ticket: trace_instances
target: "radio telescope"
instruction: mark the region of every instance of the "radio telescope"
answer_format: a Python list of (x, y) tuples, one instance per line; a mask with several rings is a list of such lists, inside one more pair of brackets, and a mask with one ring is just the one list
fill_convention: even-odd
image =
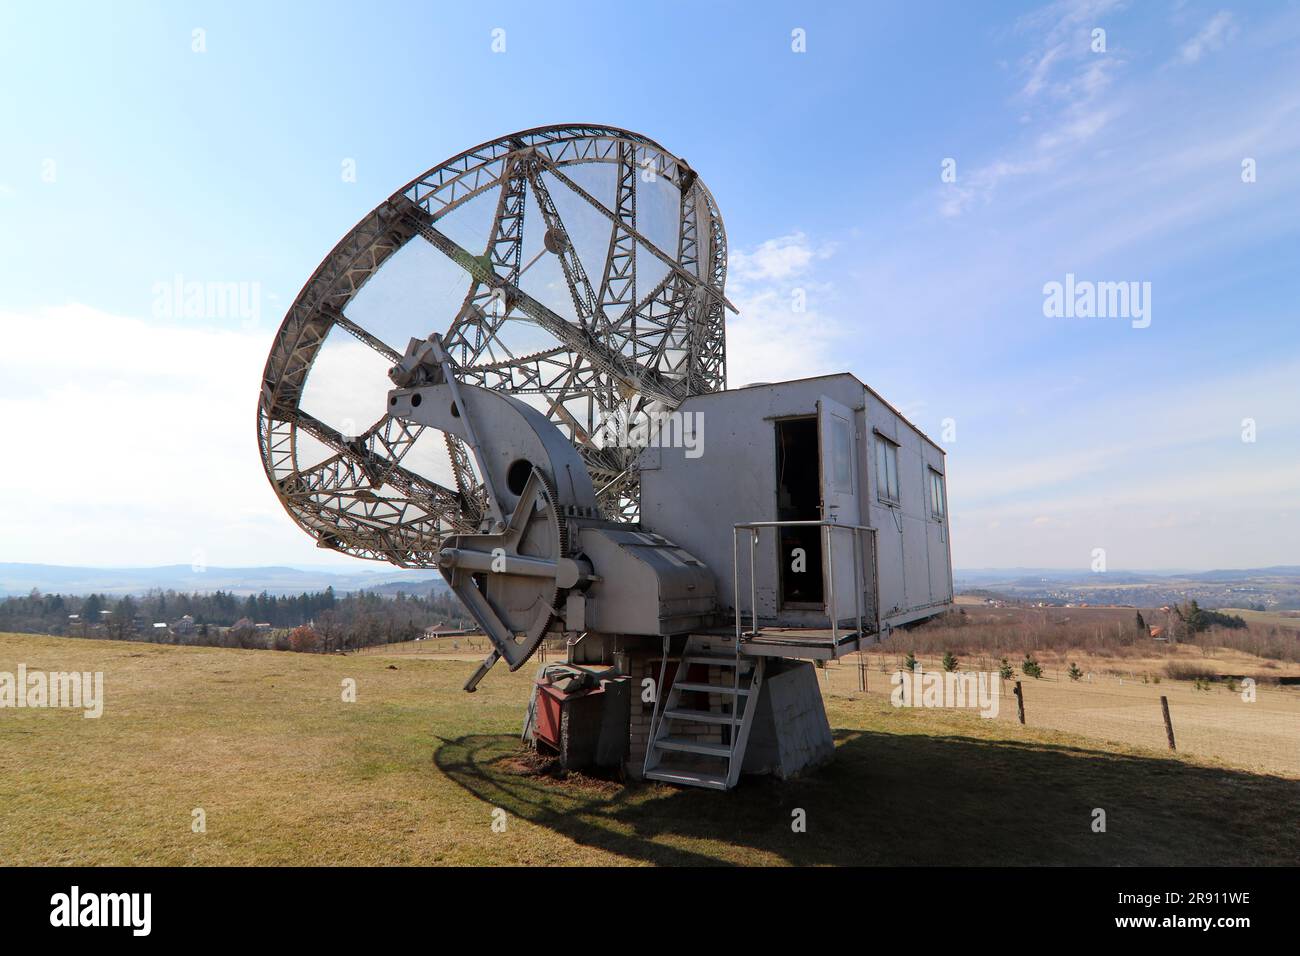
[[(548, 635), (564, 637), (566, 661), (540, 668), (523, 737), (558, 752), (563, 767), (619, 766), (634, 777), (727, 790), (746, 772), (798, 773), (831, 758), (835, 750), (812, 661), (839, 660), (892, 628), (944, 612), (952, 603), (943, 451), (850, 373), (726, 390), (724, 367), (726, 235), (714, 200), (688, 165), (643, 136), (608, 127), (566, 126), (529, 130), (483, 144), (430, 170), (387, 200), (343, 238), (309, 280), (278, 330), (262, 382), (258, 431), (265, 470), (287, 510), (322, 546), (407, 567), (436, 567), (493, 646), (463, 687), (472, 693), (496, 662), (521, 669)], [(660, 690), (650, 702), (635, 692), (649, 681)], [(702, 448), (704, 416), (710, 421), (709, 455)]]
[(638, 518), (640, 441), (656, 418), (692, 396), (725, 388), (726, 237), (715, 200), (687, 163), (644, 136), (612, 127), (569, 125), (530, 129), (481, 144), (435, 166), (385, 200), (342, 238), (307, 281), (276, 334), (263, 376), (258, 413), (259, 441), (265, 472), (290, 515), (325, 548), (408, 567), (435, 567), (445, 537), (493, 529), (482, 469), (463, 437), (388, 414), (385, 397), (394, 384), (409, 385), (412, 370), (401, 363), (418, 344), (436, 339), (458, 383), (513, 395), (544, 415), (572, 442), (591, 477), (601, 517), (630, 523)]

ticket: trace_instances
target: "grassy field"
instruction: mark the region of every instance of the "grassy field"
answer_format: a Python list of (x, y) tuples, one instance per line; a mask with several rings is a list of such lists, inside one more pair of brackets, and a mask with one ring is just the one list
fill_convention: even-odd
[[(495, 669), (472, 697), (459, 689), (471, 666), (464, 661), (374, 656), (339, 657), (0, 635), (0, 669), (104, 671), (106, 704), (100, 720), (61, 710), (0, 710), (0, 861), (6, 864), (1201, 864), (1293, 864), (1300, 859), (1300, 783), (1284, 776), (1245, 772), (1210, 757), (1180, 755), (952, 712), (895, 710), (879, 692), (861, 696), (835, 685), (826, 695), (838, 759), (822, 772), (800, 781), (748, 780), (729, 794), (546, 776), (521, 754), (517, 738), (531, 667), (514, 675)], [(807, 833), (793, 833), (789, 822), (796, 808), (807, 813)], [(1106, 810), (1107, 832), (1092, 833), (1093, 808)], [(341, 701), (344, 679), (356, 680), (357, 702)], [(206, 814), (206, 833), (191, 831), (196, 807)], [(505, 832), (492, 830), (494, 808), (506, 812)], [(847, 683), (848, 667), (828, 676)]]
[[(1179, 647), (1154, 657), (1106, 658), (1041, 651), (1037, 656), (1044, 669), (1042, 679), (1022, 679), (1028, 726), (1079, 735), (1102, 747), (1138, 747), (1159, 751), (1167, 748), (1160, 698), (1168, 697), (1178, 750), (1184, 755), (1211, 759), (1235, 769), (1300, 779), (1300, 687), (1270, 683), (1273, 677), (1294, 674), (1297, 664), (1281, 665), (1227, 650), (1207, 657), (1195, 648)], [(898, 654), (887, 651), (867, 654), (869, 695), (887, 697), (891, 689), (888, 675), (899, 668)], [(846, 658), (823, 672), (824, 688), (831, 694), (851, 694), (857, 687), (856, 658)], [(1222, 675), (1256, 675), (1255, 700), (1243, 700), (1240, 684), (1224, 679)], [(1007, 683), (996, 722), (1015, 722), (1017, 711)], [(963, 670), (997, 672), (997, 658), (964, 657)], [(1192, 679), (1172, 680), (1169, 668), (1209, 677), (1198, 685)], [(942, 668), (938, 657), (917, 655), (924, 669), (936, 671)], [(1078, 665), (1084, 676), (1076, 683), (1065, 675), (1070, 662)]]
[(1274, 611), (1260, 611), (1248, 609), (1232, 608), (1224, 608), (1224, 613), (1240, 616), (1248, 622), (1254, 624), (1271, 625), (1293, 629), (1300, 629), (1300, 613), (1293, 611), (1282, 612)]

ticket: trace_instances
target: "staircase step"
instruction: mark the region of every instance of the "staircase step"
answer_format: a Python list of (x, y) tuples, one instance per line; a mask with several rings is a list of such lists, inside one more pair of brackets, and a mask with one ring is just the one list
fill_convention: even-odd
[(742, 657), (738, 659), (733, 656), (717, 656), (701, 654), (692, 654), (682, 658), (683, 664), (705, 664), (711, 666), (724, 667), (742, 665), (751, 663), (750, 659)]
[(675, 708), (664, 711), (664, 716), (668, 719), (675, 719), (705, 723), (724, 724), (734, 724), (739, 722), (736, 716), (731, 714), (687, 708)]
[(731, 753), (731, 745), (699, 742), (683, 738), (665, 737), (654, 741), (654, 746), (662, 750), (667, 750), (708, 755), (716, 757), (729, 758)]
[(743, 687), (735, 688), (730, 685), (714, 685), (691, 682), (678, 681), (673, 684), (671, 689), (686, 691), (693, 691), (722, 694), (732, 694), (749, 695), (750, 689)]
[(702, 773), (684, 770), (652, 770), (644, 774), (645, 778), (675, 784), (697, 786), (720, 790), (727, 790), (727, 775)]

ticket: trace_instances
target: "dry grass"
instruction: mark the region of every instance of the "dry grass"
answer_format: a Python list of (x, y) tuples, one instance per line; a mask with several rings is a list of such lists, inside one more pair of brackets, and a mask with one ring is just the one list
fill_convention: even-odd
[(1216, 676), (1215, 670), (1204, 663), (1181, 660), (1169, 660), (1164, 663), (1163, 669), (1166, 676), (1174, 680), (1188, 680), (1209, 679)]
[[(996, 607), (962, 604), (952, 613), (894, 635), (892, 642), (917, 653), (940, 654), (946, 650), (968, 654), (981, 653), (1018, 658), (1028, 652), (1058, 651), (1121, 658), (1145, 657), (1169, 645), (1153, 641), (1136, 628), (1137, 609), (1108, 607)], [(1300, 629), (1279, 622), (1287, 619), (1280, 615), (1244, 617), (1249, 621), (1246, 629), (1214, 628), (1199, 634), (1189, 645), (1208, 653), (1225, 648), (1260, 658), (1300, 664)], [(1172, 626), (1173, 616), (1155, 609), (1141, 609), (1147, 626)]]
[(1242, 617), (1249, 623), (1269, 627), (1278, 627), (1293, 630), (1300, 629), (1300, 611), (1260, 611), (1249, 609), (1225, 608), (1222, 612)]
[[(1261, 660), (1232, 650), (1206, 657), (1195, 647), (1175, 647), (1156, 656), (1119, 658), (1047, 651), (1035, 655), (1043, 668), (1042, 679), (1025, 678), (1019, 671), (1019, 659), (1010, 659), (1024, 688), (1028, 726), (1077, 734), (1105, 747), (1144, 747), (1156, 752), (1167, 748), (1159, 697), (1168, 696), (1179, 752), (1247, 771), (1274, 774), (1300, 779), (1300, 687), (1277, 685), (1276, 676), (1300, 674), (1300, 667)], [(869, 693), (886, 699), (891, 689), (888, 676), (901, 667), (899, 652), (885, 644), (866, 655)], [(850, 657), (830, 666), (821, 674), (830, 693), (853, 695), (857, 686), (856, 657)], [(990, 653), (961, 656), (961, 670), (997, 672), (999, 659)], [(1009, 683), (1003, 687), (998, 722), (1015, 721), (1015, 705)], [(1243, 700), (1237, 679), (1246, 674), (1258, 680), (1253, 703)], [(940, 670), (941, 657), (917, 655), (924, 670)], [(1065, 670), (1074, 662), (1085, 675), (1079, 682), (1069, 680)]]
[[(1239, 772), (1218, 761), (1123, 745), (1101, 747), (1078, 735), (949, 712), (894, 710), (882, 696), (832, 692), (827, 706), (838, 744), (835, 764), (803, 781), (748, 780), (731, 794), (558, 778), (519, 749), (517, 741), (528, 675), (494, 670), (472, 697), (459, 689), (470, 668), (466, 662), (365, 656), (340, 657), (0, 635), (0, 670), (103, 670), (107, 700), (101, 720), (53, 710), (0, 710), (0, 859), (9, 864), (830, 864), (927, 863), (1234, 864), (1291, 863), (1300, 857), (1300, 784), (1280, 777)], [(1092, 807), (1107, 808), (1108, 833), (1089, 830)], [(358, 702), (341, 703), (341, 680), (357, 680)], [(791, 833), (794, 808), (807, 811), (808, 833)], [(507, 832), (491, 831), (493, 808), (508, 812)], [(207, 833), (191, 832), (192, 809), (207, 813)], [(848, 667), (832, 676), (851, 680)]]

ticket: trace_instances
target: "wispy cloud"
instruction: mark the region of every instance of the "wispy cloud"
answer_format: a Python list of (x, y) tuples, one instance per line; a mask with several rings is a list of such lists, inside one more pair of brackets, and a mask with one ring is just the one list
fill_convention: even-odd
[[(1093, 546), (1112, 547), (1111, 566), (1170, 566), (1172, 553), (1188, 566), (1232, 566), (1293, 562), (1300, 533), (1300, 479), (1294, 451), (1300, 441), (1300, 368), (1279, 349), (1291, 340), (1289, 318), (1281, 314), (1293, 290), (1274, 252), (1294, 244), (1300, 121), (1297, 60), (1276, 47), (1300, 41), (1298, 13), (1253, 25), (1203, 13), (1178, 31), (1156, 16), (1121, 16), (1118, 4), (1057, 3), (1029, 15), (1003, 38), (1024, 52), (1005, 87), (1004, 113), (990, 128), (1013, 130), (999, 137), (974, 137), (959, 161), (958, 182), (915, 196), (892, 240), (861, 260), (852, 295), (865, 314), (923, 316), (891, 327), (889, 341), (920, 370), (914, 377), (932, 416), (955, 416), (960, 440), (949, 447), (954, 560), (966, 566), (1030, 563), (1086, 566)], [(1109, 327), (1043, 323), (1040, 284), (1068, 271), (1115, 279), (1151, 276), (1157, 287), (1156, 331), (1140, 342)], [(1190, 36), (1201, 64), (1233, 40), (1270, 54), (1250, 63), (1216, 58), (1215, 71), (1183, 69)], [(872, 383), (905, 403), (909, 386), (887, 381), (888, 361), (872, 355)], [(1052, 384), (1075, 375), (1083, 384), (1071, 394), (1053, 394)], [(1246, 156), (1268, 174), (1249, 184), (1241, 176)], [(1091, 52), (1092, 29), (1107, 29), (1107, 52)], [(1259, 441), (1242, 441), (1244, 418), (1258, 421)], [(953, 381), (937, 380), (917, 355), (944, 367)], [(921, 352), (938, 339), (946, 348)]]
[(1034, 98), (1047, 87), (1049, 75), (1054, 63), (1061, 59), (1067, 49), (1064, 43), (1053, 46), (1041, 54), (1030, 58), (1031, 65), (1028, 78), (1021, 90), (1021, 95), (1027, 98)]
[(1197, 34), (1184, 43), (1180, 49), (1180, 57), (1183, 63), (1194, 63), (1200, 60), (1205, 53), (1219, 50), (1237, 34), (1237, 26), (1232, 13), (1225, 11), (1220, 11), (1207, 21)]
[[(952, 450), (950, 490), (955, 524), (954, 545), (958, 565), (998, 564), (1001, 553), (1038, 554), (1042, 563), (1061, 565), (1063, 553), (1084, 565), (1092, 546), (1116, 547), (1125, 555), (1119, 566), (1240, 566), (1294, 562), (1292, 541), (1300, 539), (1300, 469), (1292, 450), (1300, 437), (1300, 362), (1262, 362), (1244, 372), (1199, 375), (1195, 382), (1142, 389), (1141, 394), (1101, 395), (1086, 405), (1068, 405), (1023, 422), (1003, 412), (987, 416), (999, 425), (971, 440), (969, 431)], [(1252, 421), (1251, 441), (1244, 440), (1246, 418)]]
[(1021, 60), (1021, 70), (1025, 78), (1012, 106), (1022, 112), (1022, 120), (1040, 131), (1009, 147), (1003, 155), (976, 167), (940, 191), (939, 215), (952, 219), (991, 201), (999, 187), (1007, 180), (1043, 173), (1055, 168), (1068, 151), (1096, 136), (1123, 108), (1117, 101), (1103, 99), (1124, 59), (1113, 48), (1100, 53), (1092, 49), (1092, 30), (1100, 27), (1101, 18), (1121, 5), (1113, 0), (1073, 0), (1053, 4), (1019, 20), (1015, 34), (1026, 36), (1032, 48)]

